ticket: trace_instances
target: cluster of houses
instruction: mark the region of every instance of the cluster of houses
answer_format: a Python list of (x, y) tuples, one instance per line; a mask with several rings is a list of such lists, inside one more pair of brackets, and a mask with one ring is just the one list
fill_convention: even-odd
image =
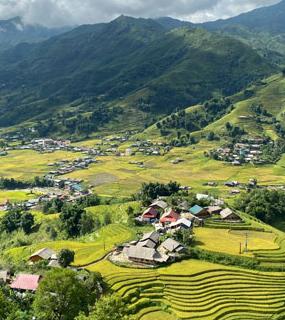
[(46, 178), (52, 182), (53, 187), (41, 188), (33, 188), (33, 194), (37, 195), (35, 198), (24, 201), (17, 203), (11, 203), (8, 198), (2, 203), (0, 203), (0, 211), (7, 211), (14, 207), (24, 208), (27, 210), (35, 209), (40, 207), (46, 202), (48, 202), (57, 199), (72, 203), (82, 198), (92, 194), (92, 191), (83, 187), (80, 180), (74, 179), (56, 179), (47, 176)]
[(202, 226), (205, 219), (215, 216), (223, 221), (236, 222), (240, 222), (240, 218), (234, 211), (229, 208), (222, 208), (221, 206), (215, 205), (206, 207), (202, 207), (197, 204), (189, 208), (187, 201), (183, 201), (179, 206), (180, 214), (174, 209), (168, 206), (168, 204), (164, 201), (159, 199), (154, 202), (143, 212), (141, 216), (137, 218), (137, 221), (146, 223), (150, 223), (154, 225), (157, 231), (162, 232), (175, 232), (181, 229), (189, 229), (194, 226)]
[(130, 148), (126, 149), (126, 154), (131, 155), (135, 155), (136, 153), (140, 153), (147, 156), (159, 156), (167, 153), (173, 148), (169, 145), (161, 142), (155, 143), (150, 140), (144, 140), (142, 141), (137, 141), (132, 144), (131, 144)]
[(71, 144), (71, 141), (67, 140), (59, 140), (49, 139), (36, 139), (23, 143), (25, 144), (20, 144), (8, 146), (4, 148), (3, 153), (12, 150), (32, 150), (36, 151), (40, 153), (52, 153), (58, 151), (66, 151), (85, 154), (94, 156), (105, 155), (99, 148), (93, 148), (81, 146), (75, 146)]
[[(28, 292), (35, 293), (38, 287), (41, 280), (42, 280), (42, 276), (33, 274), (19, 274), (13, 277), (8, 270), (2, 270), (0, 273), (0, 282), (7, 284), (11, 289), (20, 294)], [(47, 248), (45, 248), (36, 252), (29, 257), (29, 263), (32, 264), (36, 263), (40, 261), (47, 261), (49, 267), (60, 267), (57, 257), (56, 253), (52, 250)]]
[(83, 158), (79, 158), (71, 161), (67, 160), (62, 160), (55, 163), (51, 163), (47, 166), (54, 167), (55, 167), (55, 170), (50, 171), (48, 175), (56, 176), (63, 175), (74, 172), (74, 171), (82, 169), (86, 169), (92, 164), (97, 162), (97, 160), (91, 157), (85, 157)]
[(262, 159), (263, 151), (264, 139), (260, 138), (249, 138), (249, 139), (239, 142), (235, 144), (231, 147), (222, 147), (217, 149), (210, 152), (210, 156), (217, 160), (224, 161), (230, 163), (235, 166), (239, 166), (245, 163), (262, 164), (266, 162)]
[(130, 263), (138, 265), (145, 265), (152, 266), (170, 262), (171, 261), (175, 261), (175, 259), (185, 253), (186, 249), (182, 244), (171, 238), (161, 241), (161, 234), (156, 231), (152, 231), (152, 232), (144, 234), (142, 238), (136, 241), (133, 241), (124, 245), (124, 246), (117, 249), (109, 258), (112, 262)]
[[(235, 223), (240, 222), (241, 218), (230, 208), (223, 208), (215, 204), (207, 207), (202, 207), (197, 204), (189, 208), (187, 201), (182, 201), (179, 206), (179, 212), (172, 208), (162, 199), (158, 199), (151, 204), (136, 220), (141, 223), (147, 223), (151, 224), (155, 227), (155, 231), (143, 235), (141, 239), (128, 243), (121, 247), (110, 256), (111, 261), (126, 263), (133, 263), (137, 265), (157, 265), (174, 261), (186, 252), (185, 246), (172, 238), (180, 230), (190, 230), (195, 226), (203, 226), (205, 219), (214, 217), (220, 221)], [(191, 232), (188, 234), (191, 236)]]

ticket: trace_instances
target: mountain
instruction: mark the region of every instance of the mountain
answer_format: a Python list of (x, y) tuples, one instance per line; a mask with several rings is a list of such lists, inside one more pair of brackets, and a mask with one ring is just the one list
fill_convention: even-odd
[(204, 28), (209, 31), (215, 31), (235, 38), (245, 43), (255, 49), (262, 56), (270, 61), (280, 65), (285, 65), (285, 0), (283, 0), (277, 4), (270, 6), (257, 9), (229, 19), (214, 21), (196, 25), (194, 26)]
[(47, 28), (43, 26), (37, 25), (33, 25), (25, 24), (20, 17), (16, 17), (8, 20), (0, 20), (0, 50), (6, 49), (17, 44), (24, 42), (32, 43), (41, 41), (45, 40), (54, 36), (65, 32), (71, 29), (70, 27), (62, 28)]
[(267, 32), (273, 34), (279, 34), (285, 32), (285, 0), (283, 0), (275, 5), (259, 8), (232, 18), (224, 20), (219, 20), (212, 22), (203, 23), (202, 26), (210, 30), (219, 30), (237, 25), (246, 27), (252, 30), (262, 32)]
[(196, 25), (192, 23), (187, 21), (183, 21), (169, 17), (161, 17), (154, 20), (166, 29), (166, 30), (170, 30), (178, 28), (187, 27), (191, 28), (195, 26)]
[[(241, 90), (251, 82), (274, 72), (275, 68), (248, 46), (234, 39), (199, 29), (183, 28), (172, 30), (151, 19), (138, 19), (122, 16), (110, 23), (82, 26), (62, 35), (57, 36), (38, 44), (21, 44), (5, 52), (0, 55), (0, 123), (1, 127), (19, 124), (25, 121), (45, 120), (55, 116), (64, 109), (71, 119), (80, 114), (96, 111), (100, 108), (119, 108), (124, 115), (122, 119), (124, 127), (128, 127), (127, 119), (130, 112), (135, 116), (142, 115), (144, 121), (199, 102), (214, 96), (229, 95)], [(143, 121), (137, 122), (134, 117), (135, 126), (144, 126)]]

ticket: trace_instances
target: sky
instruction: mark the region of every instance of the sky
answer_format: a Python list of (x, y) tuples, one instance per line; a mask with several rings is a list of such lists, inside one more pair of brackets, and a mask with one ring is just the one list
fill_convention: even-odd
[(90, 23), (106, 22), (111, 20), (122, 14), (137, 17), (157, 17), (168, 16), (194, 22), (202, 22), (231, 17), (256, 8), (277, 3), (281, 0), (0, 0), (0, 19), (7, 19), (16, 16), (21, 16), (27, 24), (40, 24), (52, 27), (57, 27), (69, 25), (76, 25)]

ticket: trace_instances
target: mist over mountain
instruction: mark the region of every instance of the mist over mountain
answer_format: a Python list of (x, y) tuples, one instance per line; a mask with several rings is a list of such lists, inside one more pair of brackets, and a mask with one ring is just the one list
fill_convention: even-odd
[(39, 25), (29, 25), (24, 23), (20, 17), (16, 17), (8, 20), (0, 20), (0, 50), (6, 49), (23, 42), (31, 43), (38, 42), (45, 40), (65, 32), (69, 31), (73, 27), (53, 28), (49, 28)]

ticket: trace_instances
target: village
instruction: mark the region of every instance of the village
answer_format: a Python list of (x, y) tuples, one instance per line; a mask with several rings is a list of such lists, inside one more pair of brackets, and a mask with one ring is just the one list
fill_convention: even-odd
[(258, 165), (264, 164), (267, 162), (262, 158), (263, 154), (263, 148), (265, 144), (265, 140), (261, 138), (248, 138), (241, 141), (230, 146), (225, 147), (221, 147), (215, 150), (210, 151), (209, 156), (213, 159), (230, 163), (235, 166), (240, 166), (246, 163), (250, 163)]
[[(111, 254), (109, 258), (111, 262), (127, 265), (131, 263), (137, 266), (154, 266), (171, 262), (182, 258), (187, 251), (187, 245), (191, 243), (195, 227), (203, 227), (207, 219), (211, 219), (217, 221), (230, 224), (241, 223), (242, 219), (231, 209), (225, 206), (223, 201), (203, 194), (196, 194), (197, 201), (206, 200), (210, 202), (211, 206), (203, 207), (197, 204), (190, 207), (187, 201), (183, 201), (175, 208), (169, 206), (167, 202), (162, 199), (158, 199), (151, 204), (141, 215), (135, 218), (137, 225), (152, 225), (155, 230), (145, 234), (138, 240), (120, 246)], [(177, 239), (177, 235), (182, 231), (185, 243), (180, 243)]]

